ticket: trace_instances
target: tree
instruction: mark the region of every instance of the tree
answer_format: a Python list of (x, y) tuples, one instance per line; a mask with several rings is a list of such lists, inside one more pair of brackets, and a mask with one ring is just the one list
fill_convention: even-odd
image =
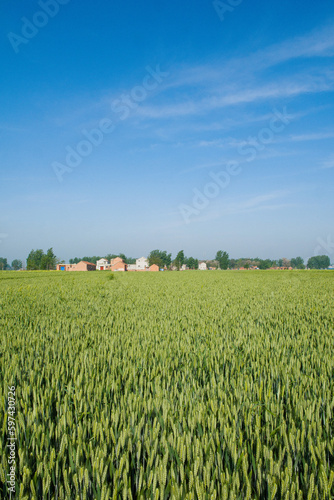
[(57, 260), (57, 258), (53, 252), (53, 248), (49, 248), (45, 255), (42, 249), (32, 250), (29, 254), (27, 260), (27, 270), (51, 270), (55, 268)]
[(161, 251), (161, 256), (164, 266), (168, 267), (167, 268), (171, 265), (172, 259), (172, 254), (170, 253), (168, 254), (166, 250), (162, 252)]
[(167, 251), (161, 251), (157, 249), (152, 251), (151, 251), (148, 257), (149, 264), (150, 266), (154, 264), (158, 265), (160, 267), (165, 267), (163, 266), (169, 267), (171, 263), (171, 253), (167, 255)]
[(46, 256), (45, 254), (42, 258), (41, 265), (41, 269), (46, 270), (51, 270), (55, 269), (56, 265), (57, 258), (54, 253), (53, 250), (53, 248), (49, 248), (47, 251)]
[(109, 254), (111, 253), (107, 254), (104, 258), (110, 261), (111, 260), (117, 257), (117, 255), (115, 254)]
[(279, 259), (278, 262), (278, 267), (283, 267), (283, 259)]
[(18, 270), (22, 269), (23, 265), (22, 267), (22, 261), (17, 259), (16, 259), (12, 261), (11, 266), (14, 270)]
[(237, 261), (234, 259), (230, 259), (229, 263), (229, 267), (232, 269), (235, 269), (237, 266)]
[(41, 269), (41, 264), (44, 253), (42, 249), (38, 249), (36, 250), (31, 250), (27, 258), (27, 270), (37, 270)]
[(8, 268), (7, 258), (0, 258), (0, 270), (6, 270), (7, 266)]
[(259, 259), (258, 265), (259, 269), (263, 270), (268, 269), (272, 266), (272, 261), (269, 259), (264, 259), (266, 260)]
[(194, 257), (190, 257), (185, 260), (185, 262), (186, 264), (189, 269), (198, 269), (198, 259), (192, 258)]
[(328, 268), (330, 264), (330, 260), (328, 256), (326, 255), (320, 255), (312, 257), (308, 260), (307, 266), (308, 268), (313, 269), (324, 269)]
[(158, 250), (153, 250), (155, 251), (151, 251), (148, 257), (149, 266), (155, 265), (154, 264), (159, 266), (159, 268), (163, 267), (163, 263), (162, 259), (160, 255), (161, 252)]
[(302, 257), (291, 258), (291, 267), (293, 267), (295, 269), (305, 269), (304, 260), (303, 261)]
[(229, 262), (229, 254), (225, 251), (219, 250), (216, 255), (215, 260), (217, 260), (219, 264), (220, 269), (226, 270), (228, 268)]
[(77, 257), (69, 259), (69, 264), (76, 264), (78, 263), (83, 259)]
[(184, 251), (182, 250), (180, 251), (179, 251), (174, 261), (174, 265), (176, 266), (178, 270), (181, 268), (185, 261)]
[(99, 260), (102, 258), (99, 256), (94, 256), (90, 257), (86, 256), (81, 259), (81, 260), (90, 262), (96, 264), (97, 260)]
[(127, 259), (123, 261), (127, 264), (135, 264), (136, 262), (136, 258), (128, 257), (125, 258)]

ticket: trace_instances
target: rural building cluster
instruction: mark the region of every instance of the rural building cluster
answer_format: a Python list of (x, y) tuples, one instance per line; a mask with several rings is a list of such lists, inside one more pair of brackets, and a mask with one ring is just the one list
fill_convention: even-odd
[[(156, 272), (160, 270), (158, 265), (154, 264), (150, 266), (147, 258), (141, 257), (137, 259), (135, 264), (126, 264), (123, 259), (119, 257), (110, 260), (110, 261), (104, 258), (99, 259), (94, 265), (94, 263), (82, 260), (76, 264), (57, 264), (57, 271), (96, 271), (94, 270), (102, 271), (106, 270), (115, 271), (136, 271), (140, 272), (145, 271), (151, 271)], [(216, 267), (209, 267), (205, 261), (200, 261), (198, 267), (199, 270), (216, 270)], [(269, 269), (283, 270), (287, 269), (292, 270), (292, 267), (280, 267), (276, 266)], [(180, 269), (181, 271), (189, 269), (184, 263)], [(247, 269), (252, 270), (259, 269), (257, 266), (251, 266)], [(177, 270), (177, 266), (172, 266), (170, 270)], [(238, 270), (248, 270), (244, 267), (239, 267)]]
[(81, 261), (76, 264), (57, 264), (57, 270), (62, 271), (93, 271), (97, 270), (102, 271), (106, 270), (115, 271), (152, 271), (154, 272), (159, 271), (159, 266), (155, 264), (150, 266), (147, 258), (143, 257), (136, 259), (136, 264), (126, 264), (121, 257), (117, 257), (108, 261), (107, 259), (103, 258), (97, 261), (96, 264), (89, 262), (85, 261)]

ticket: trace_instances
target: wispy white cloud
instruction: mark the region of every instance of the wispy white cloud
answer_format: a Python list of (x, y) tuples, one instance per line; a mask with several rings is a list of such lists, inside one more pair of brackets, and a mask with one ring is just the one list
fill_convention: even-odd
[(247, 104), (263, 101), (270, 99), (278, 99), (296, 97), (304, 94), (325, 92), (334, 90), (334, 73), (298, 78), (296, 82), (291, 78), (284, 81), (264, 85), (258, 84), (253, 84), (252, 88), (244, 89), (225, 89), (213, 95), (213, 89), (207, 88), (207, 96), (201, 99), (184, 102), (182, 95), (179, 103), (144, 106), (139, 107), (136, 114), (147, 119), (165, 119), (185, 117), (191, 115), (205, 115), (212, 111), (232, 106)]
[[(232, 106), (245, 105), (272, 99), (288, 98), (306, 94), (330, 91), (334, 90), (334, 72), (317, 68), (317, 60), (334, 56), (334, 25), (329, 25), (302, 36), (290, 39), (244, 56), (218, 60), (205, 64), (191, 66), (183, 64), (162, 68), (169, 71), (170, 76), (153, 92), (145, 103), (141, 103), (126, 122), (126, 126), (137, 121), (142, 128), (144, 122), (179, 118), (208, 116), (211, 112)], [(111, 112), (110, 102), (131, 91), (131, 85), (127, 92), (126, 88), (109, 90), (104, 89), (100, 96), (93, 100), (84, 95), (82, 99), (76, 95), (69, 106), (67, 101), (60, 103), (61, 115), (53, 118), (49, 112), (46, 118), (56, 126), (63, 127), (78, 122), (78, 127), (96, 126), (96, 121), (105, 116), (117, 120), (118, 116)], [(309, 66), (307, 74), (290, 74), (288, 78), (277, 78), (272, 82), (264, 73), (265, 69), (299, 58), (311, 58), (315, 65), (313, 74)], [(210, 124), (202, 124), (202, 129), (219, 130), (222, 126), (215, 117)], [(226, 116), (224, 127), (229, 126), (229, 120)]]
[(323, 140), (330, 139), (334, 138), (334, 132), (320, 132), (316, 133), (313, 133), (296, 135), (292, 135), (287, 139), (289, 139), (294, 142), (311, 141)]
[[(245, 105), (270, 99), (278, 99), (296, 97), (304, 94), (325, 92), (334, 90), (334, 71), (325, 68), (321, 61), (323, 57), (334, 57), (334, 26), (330, 25), (318, 30), (314, 31), (303, 36), (291, 39), (245, 56), (194, 66), (175, 67), (170, 70), (171, 77), (161, 87), (159, 97), (159, 104), (141, 105), (136, 112), (143, 119), (170, 119), (199, 115), (206, 115), (212, 111), (232, 106)], [(275, 79), (263, 71), (269, 68), (299, 58), (312, 58), (307, 73), (301, 72), (291, 66), (288, 71), (288, 76), (281, 76), (275, 75)]]
[(243, 90), (233, 93), (228, 93), (219, 97), (211, 98), (212, 107), (222, 107), (239, 104), (250, 103), (261, 100), (265, 100), (271, 98), (283, 98), (292, 97), (308, 93), (317, 93), (332, 90), (334, 86), (334, 78), (323, 78), (320, 82), (318, 77), (314, 78), (310, 77), (309, 81), (299, 82), (293, 82), (289, 77), (289, 80), (263, 86), (259, 86), (245, 90)]
[[(321, 131), (323, 132), (308, 133), (289, 135), (280, 137), (276, 137), (272, 140), (272, 144), (285, 143), (295, 143), (302, 142), (319, 141), (326, 140), (334, 138), (334, 132)], [(236, 141), (236, 145), (242, 145), (242, 141)]]
[[(240, 166), (245, 164), (249, 165), (250, 164), (247, 158), (239, 155), (233, 155), (233, 156), (222, 158), (221, 161), (204, 163), (185, 169), (180, 170), (179, 175), (204, 169), (219, 167), (223, 169), (226, 168), (227, 163), (231, 161), (236, 162)], [(299, 154), (295, 151), (284, 151), (272, 149), (264, 151), (258, 153), (254, 162), (263, 161), (270, 159), (294, 156)]]
[(294, 59), (303, 58), (326, 57), (330, 57), (334, 56), (334, 40), (333, 33), (334, 27), (332, 23), (324, 27), (318, 28), (305, 35), (293, 38), (254, 53), (248, 60), (250, 64), (254, 64), (256, 62), (258, 68), (261, 67), (271, 67)]
[(224, 139), (215, 139), (213, 140), (201, 140), (198, 145), (200, 146), (198, 147), (225, 147), (227, 143), (228, 142)]
[(210, 65), (203, 64), (191, 67), (187, 66), (180, 67), (171, 79), (166, 83), (166, 87), (180, 87), (204, 85), (208, 82), (223, 81), (229, 80), (237, 74), (251, 74), (295, 59), (304, 58), (317, 58), (330, 57), (334, 56), (334, 25), (330, 24), (301, 36), (292, 38), (257, 51), (242, 57), (236, 57), (229, 60), (223, 59)]
[(293, 191), (285, 190), (279, 190), (252, 197), (243, 201), (237, 202), (231, 202), (229, 203), (223, 202), (217, 206), (214, 206), (211, 211), (208, 211), (207, 213), (194, 218), (194, 222), (205, 222), (217, 219), (231, 215), (244, 214), (251, 213), (257, 211), (275, 211), (296, 205), (295, 201), (286, 201), (286, 198), (290, 197), (293, 193)]
[[(211, 208), (210, 207), (197, 216), (193, 216), (192, 223), (200, 223), (207, 222), (234, 215), (245, 214), (261, 211), (273, 211), (282, 210), (287, 208), (296, 206), (297, 204), (295, 200), (290, 201), (288, 198), (293, 196), (298, 191), (296, 190), (277, 190), (251, 197), (247, 199), (235, 201), (227, 200), (223, 200), (212, 203)], [(175, 220), (166, 225), (170, 228), (183, 227), (186, 222), (179, 220)], [(171, 217), (180, 219), (180, 211), (174, 211), (167, 214)]]

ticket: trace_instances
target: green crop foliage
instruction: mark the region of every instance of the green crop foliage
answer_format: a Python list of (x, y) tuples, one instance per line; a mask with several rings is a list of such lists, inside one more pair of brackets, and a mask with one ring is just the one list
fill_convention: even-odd
[(208, 272), (191, 271), (179, 273), (117, 273), (114, 279), (108, 279), (108, 273), (2, 272), (0, 277), (1, 383), (0, 498), (8, 498), (6, 476), (8, 472), (7, 431), (7, 387), (16, 385), (17, 477), (16, 497), (22, 499), (98, 499), (328, 499), (334, 497), (334, 317), (334, 274), (328, 271), (304, 271)]

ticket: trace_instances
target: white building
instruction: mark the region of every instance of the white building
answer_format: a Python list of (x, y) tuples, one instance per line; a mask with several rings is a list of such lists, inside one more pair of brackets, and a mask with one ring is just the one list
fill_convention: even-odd
[(102, 258), (96, 262), (96, 269), (98, 270), (102, 270), (109, 269), (110, 267), (110, 265), (107, 259)]
[(142, 257), (137, 259), (136, 260), (136, 270), (138, 271), (142, 270), (146, 270), (149, 266), (148, 259), (144, 257)]
[(136, 264), (128, 264), (127, 269), (129, 271), (136, 271), (137, 269)]
[(207, 270), (207, 266), (205, 262), (200, 262), (198, 268), (200, 270)]

